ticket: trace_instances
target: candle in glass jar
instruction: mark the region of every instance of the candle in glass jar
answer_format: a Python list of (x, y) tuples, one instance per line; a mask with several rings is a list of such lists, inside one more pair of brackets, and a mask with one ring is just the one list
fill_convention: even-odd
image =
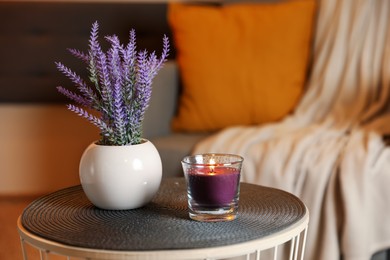
[(211, 206), (219, 206), (230, 203), (236, 195), (240, 178), (240, 172), (238, 169), (231, 167), (219, 167), (211, 165), (207, 167), (197, 168), (192, 169), (188, 174), (188, 183), (191, 195), (194, 200), (201, 204)]
[(224, 154), (211, 153), (207, 154), (202, 154), (187, 156), (181, 161), (187, 186), (187, 193), (189, 213), (190, 218), (199, 221), (213, 222), (218, 221), (230, 221), (236, 218), (238, 210), (240, 179), (240, 173), (243, 160), (241, 156), (230, 154)]

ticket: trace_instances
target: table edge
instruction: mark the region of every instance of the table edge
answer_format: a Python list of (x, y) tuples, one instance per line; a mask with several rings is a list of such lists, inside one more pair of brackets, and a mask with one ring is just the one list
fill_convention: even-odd
[(249, 253), (264, 250), (284, 243), (291, 240), (299, 235), (303, 232), (307, 232), (309, 221), (309, 211), (305, 205), (305, 213), (303, 217), (295, 223), (288, 227), (273, 234), (257, 239), (224, 246), (192, 249), (177, 249), (138, 251), (111, 250), (95, 249), (72, 246), (49, 240), (34, 234), (25, 229), (22, 224), (21, 215), (17, 219), (17, 228), (22, 244), (26, 242), (35, 247), (61, 255), (76, 257), (86, 257), (96, 259), (105, 259), (110, 260), (127, 258), (148, 259), (163, 259), (182, 260), (186, 260), (213, 257), (214, 258), (222, 258), (238, 256)]

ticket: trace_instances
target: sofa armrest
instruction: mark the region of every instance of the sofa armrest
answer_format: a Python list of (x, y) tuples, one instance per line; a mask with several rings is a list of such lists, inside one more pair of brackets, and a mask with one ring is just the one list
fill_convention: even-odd
[(155, 78), (152, 85), (152, 95), (149, 107), (146, 112), (143, 124), (143, 136), (148, 139), (156, 137), (169, 135), (171, 132), (171, 121), (175, 113), (178, 100), (179, 84), (179, 75), (177, 66), (175, 61), (171, 61), (166, 62)]

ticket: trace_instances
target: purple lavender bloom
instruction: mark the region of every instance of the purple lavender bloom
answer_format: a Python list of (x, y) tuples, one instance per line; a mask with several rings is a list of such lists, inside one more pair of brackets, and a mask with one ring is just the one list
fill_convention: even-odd
[(71, 49), (69, 48), (68, 50), (71, 54), (77, 58), (81, 59), (83, 61), (87, 64), (89, 63), (89, 56), (81, 51), (76, 49)]
[(112, 135), (113, 131), (105, 122), (98, 118), (90, 114), (86, 111), (83, 109), (75, 106), (71, 104), (67, 105), (68, 109), (74, 112), (80, 116), (86, 119), (93, 124), (100, 128), (104, 136), (105, 135)]
[(88, 100), (87, 100), (79, 95), (68, 90), (60, 86), (58, 86), (57, 89), (60, 93), (64, 95), (70, 99), (83, 106), (86, 107), (90, 106), (91, 102)]
[[(57, 65), (57, 69), (60, 71), (70, 79), (71, 79), (78, 89), (84, 96), (84, 101), (81, 103), (92, 104), (97, 98), (97, 97), (92, 89), (88, 87), (86, 83), (81, 79), (81, 77), (65, 66), (62, 63), (58, 62), (55, 64)], [(71, 96), (75, 97), (77, 95), (73, 93), (71, 93), (73, 92), (68, 91)], [(79, 98), (76, 99), (80, 100)]]
[[(69, 78), (75, 84), (79, 94), (66, 89), (61, 86), (57, 87), (58, 91), (79, 105), (80, 107), (69, 104), (68, 109), (89, 121), (100, 129), (101, 137), (99, 144), (106, 145), (128, 145), (142, 143), (142, 124), (146, 110), (149, 105), (152, 89), (152, 81), (167, 59), (169, 51), (169, 41), (167, 36), (163, 36), (163, 49), (160, 59), (153, 51), (150, 55), (147, 51), (136, 52), (136, 37), (135, 30), (131, 30), (129, 36), (129, 43), (125, 46), (121, 44), (117, 36), (106, 36), (105, 38), (111, 46), (107, 52), (103, 51), (98, 39), (98, 32), (99, 26), (96, 21), (92, 26), (89, 42), (89, 49), (87, 54), (76, 49), (68, 49), (72, 55), (86, 63), (89, 71), (89, 79), (92, 87), (88, 86), (86, 82), (78, 75), (61, 63), (57, 62), (57, 69)], [(94, 116), (81, 107), (94, 109), (100, 113), (100, 117)]]

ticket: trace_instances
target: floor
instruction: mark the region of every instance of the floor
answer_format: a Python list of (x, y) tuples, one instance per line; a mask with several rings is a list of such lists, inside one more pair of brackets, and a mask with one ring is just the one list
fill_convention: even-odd
[[(0, 196), (0, 260), (23, 260), (21, 245), (17, 229), (17, 221), (18, 217), (22, 214), (24, 208), (28, 206), (28, 205), (39, 196), (23, 197), (4, 197)], [(60, 260), (68, 260), (68, 257), (51, 254), (45, 257), (43, 254), (42, 259), (38, 250), (27, 244), (25, 247), (28, 258), (28, 260), (37, 260), (41, 259)], [(81, 260), (78, 258), (70, 258), (73, 260)]]
[(23, 209), (35, 198), (29, 197), (0, 197), (0, 256), (0, 260), (11, 259), (9, 260), (14, 260), (22, 259), (22, 254), (19, 237), (16, 226), (18, 216), (22, 213)]

